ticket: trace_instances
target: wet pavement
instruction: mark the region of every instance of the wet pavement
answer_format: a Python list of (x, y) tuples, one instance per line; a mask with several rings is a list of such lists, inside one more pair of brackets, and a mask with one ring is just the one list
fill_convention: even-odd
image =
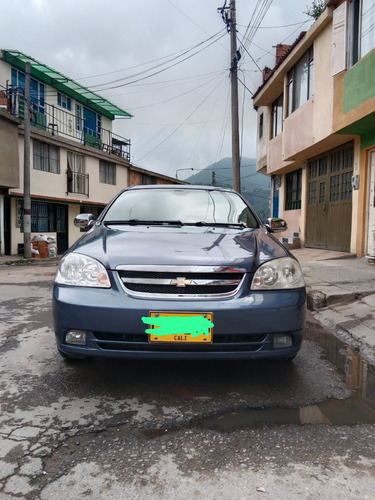
[[(56, 351), (51, 324), (51, 292), (57, 261), (34, 262), (30, 265), (0, 266), (0, 434), (0, 500), (10, 500), (15, 498), (51, 500), (124, 498), (134, 500), (170, 498), (179, 499), (266, 499), (372, 499), (375, 473), (375, 435), (374, 431), (375, 369), (364, 343), (354, 339), (349, 328), (335, 329), (357, 311), (352, 299), (365, 306), (372, 295), (371, 280), (374, 269), (359, 258), (329, 259), (316, 254), (315, 260), (300, 258), (310, 293), (320, 291), (326, 295), (320, 304), (312, 300), (302, 351), (292, 363), (159, 362), (108, 360), (89, 360), (77, 363), (65, 363)], [(332, 331), (320, 320), (322, 316), (331, 317), (333, 312), (338, 318)], [(365, 324), (362, 312), (358, 328)], [(358, 285), (362, 290), (353, 292)]]

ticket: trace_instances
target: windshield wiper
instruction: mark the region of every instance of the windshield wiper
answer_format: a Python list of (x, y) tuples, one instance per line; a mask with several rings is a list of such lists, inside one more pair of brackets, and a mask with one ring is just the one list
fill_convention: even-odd
[(163, 220), (159, 221), (157, 220), (147, 220), (131, 219), (129, 220), (115, 220), (103, 221), (103, 224), (107, 226), (108, 225), (173, 225), (182, 226), (183, 224), (181, 221), (177, 220)]
[(243, 223), (225, 223), (209, 222), (199, 221), (188, 225), (194, 225), (200, 227), (237, 227), (243, 229), (247, 228), (247, 226)]

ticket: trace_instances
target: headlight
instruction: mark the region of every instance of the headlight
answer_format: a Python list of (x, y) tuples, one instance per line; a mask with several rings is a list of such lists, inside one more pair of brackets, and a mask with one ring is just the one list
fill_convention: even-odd
[(55, 280), (56, 283), (69, 285), (80, 286), (93, 287), (110, 288), (111, 286), (108, 274), (104, 266), (98, 261), (90, 257), (76, 253), (69, 253), (67, 256), (62, 258), (58, 268)]
[(251, 290), (270, 290), (287, 289), (300, 288), (305, 286), (304, 280), (301, 268), (297, 261), (288, 257), (272, 260), (263, 264), (257, 269), (254, 275), (251, 286)]

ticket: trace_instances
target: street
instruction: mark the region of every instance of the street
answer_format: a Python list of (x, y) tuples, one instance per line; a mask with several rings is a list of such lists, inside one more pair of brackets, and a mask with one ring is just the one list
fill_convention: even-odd
[[(0, 266), (0, 307), (2, 320), (0, 330), (0, 499), (146, 499), (292, 499), (374, 498), (375, 470), (374, 396), (375, 392), (375, 370), (324, 332), (313, 322), (309, 322), (301, 352), (292, 363), (260, 362), (199, 362), (96, 360), (65, 362), (57, 352), (52, 328), (51, 297), (56, 264), (52, 262), (22, 266)], [(354, 425), (358, 417), (362, 423)]]

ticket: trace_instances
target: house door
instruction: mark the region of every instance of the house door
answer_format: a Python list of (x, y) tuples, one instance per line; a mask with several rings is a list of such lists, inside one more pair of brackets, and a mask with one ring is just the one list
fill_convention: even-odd
[(57, 240), (56, 242), (57, 246), (58, 254), (63, 254), (68, 248), (68, 232), (67, 215), (68, 209), (67, 205), (56, 205), (56, 226)]
[(369, 185), (369, 195), (368, 212), (367, 235), (367, 246), (366, 251), (367, 255), (374, 256), (375, 254), (375, 151), (371, 151), (369, 157), (369, 176), (370, 180)]
[(4, 230), (3, 228), (4, 234), (4, 247), (2, 250), (6, 256), (11, 254), (11, 199), (7, 196), (5, 196), (4, 201)]
[(98, 147), (100, 140), (100, 135), (101, 133), (99, 120), (98, 115), (94, 112), (84, 107), (84, 132), (85, 144), (96, 147)]
[(354, 153), (354, 145), (346, 145), (345, 147), (335, 150), (309, 162), (308, 198), (307, 205), (306, 232), (306, 247), (321, 248), (339, 251), (350, 251), (352, 207), (352, 195), (351, 178), (353, 173)]

